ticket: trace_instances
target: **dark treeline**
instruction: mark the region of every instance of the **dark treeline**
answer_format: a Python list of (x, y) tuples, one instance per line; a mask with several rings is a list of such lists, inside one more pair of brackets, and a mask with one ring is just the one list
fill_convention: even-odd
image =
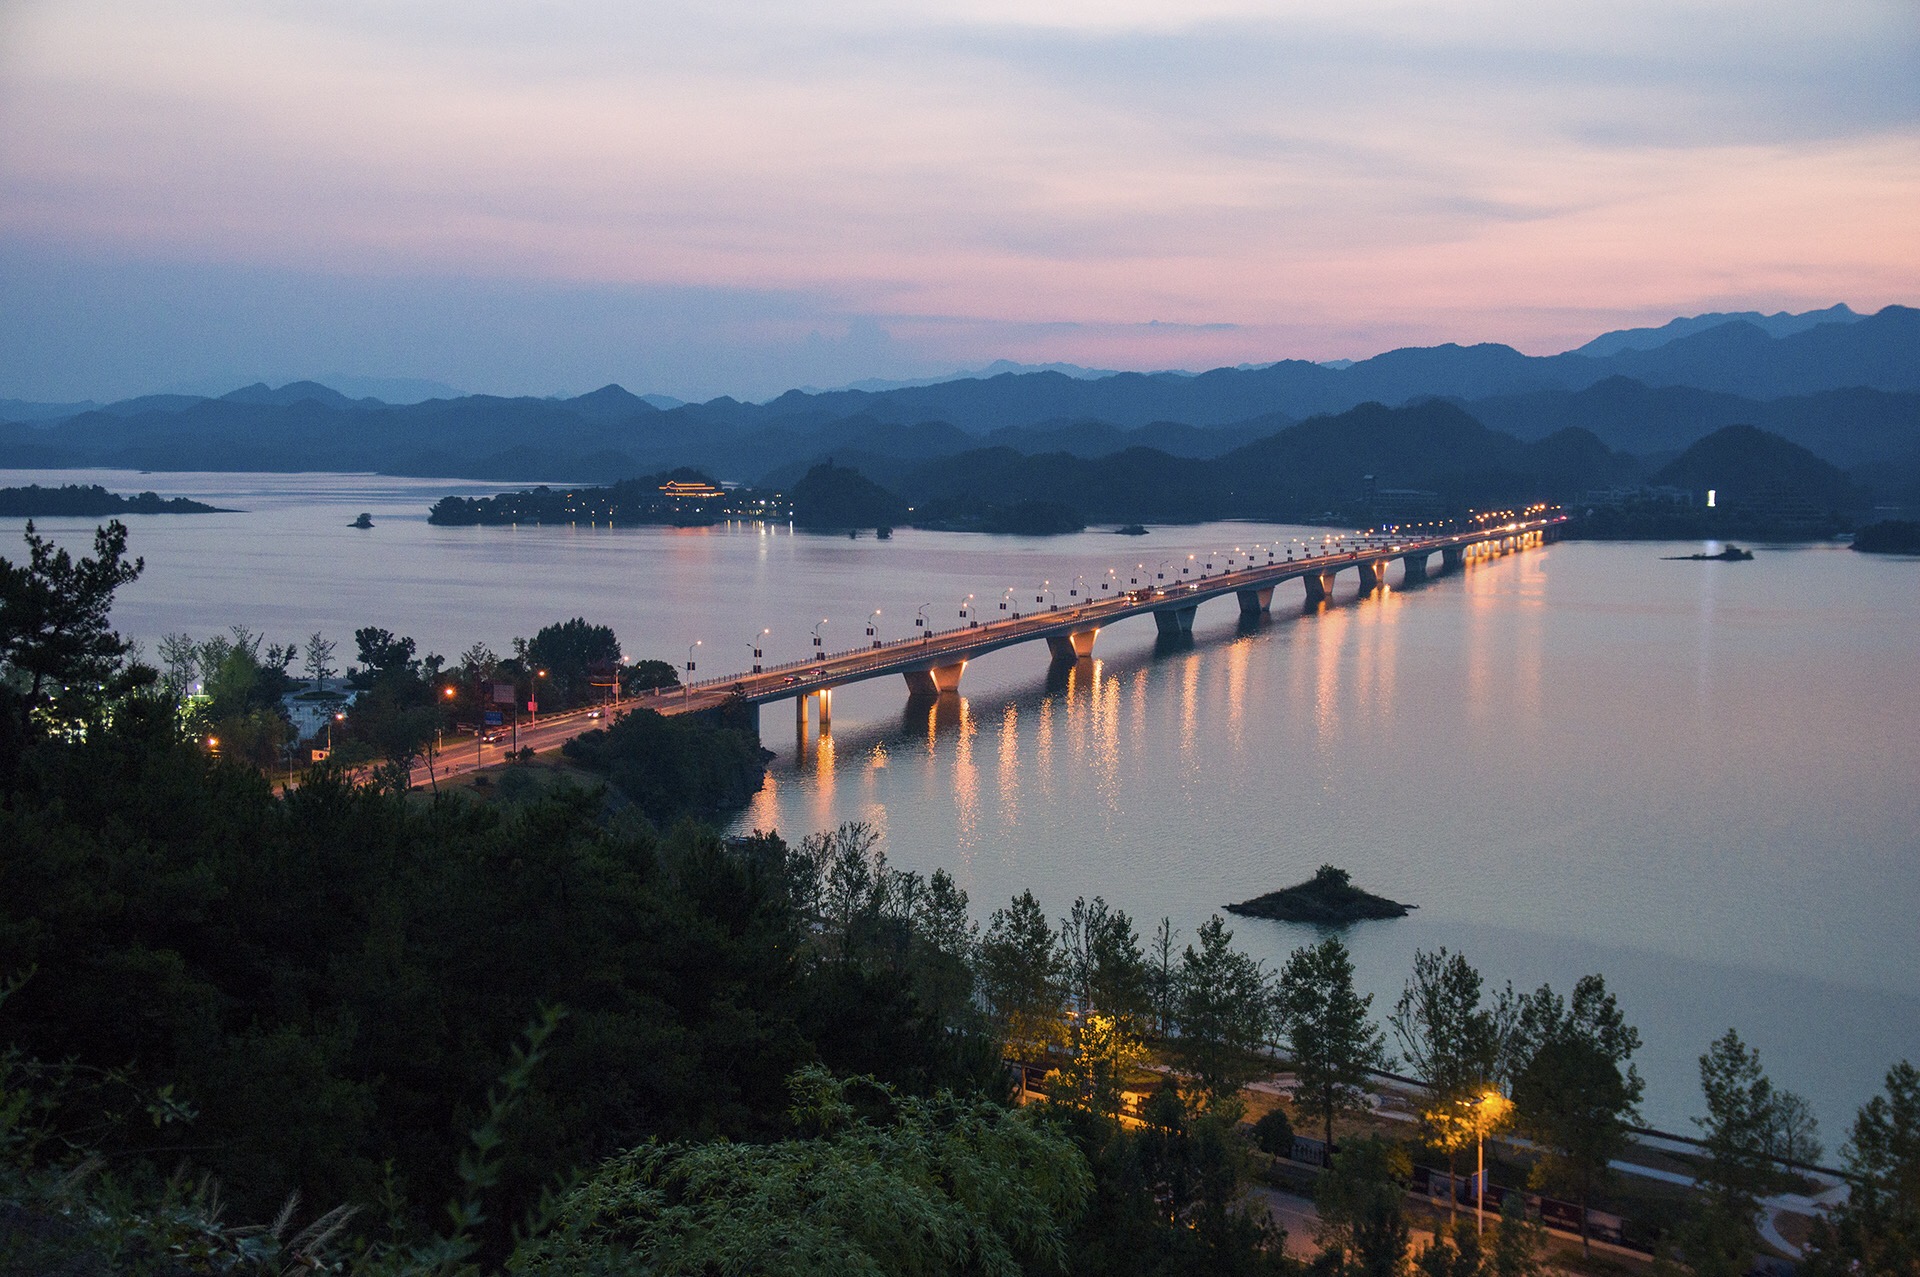
[(185, 498), (163, 499), (151, 490), (129, 497), (113, 493), (99, 485), (70, 485), (43, 488), (38, 485), (0, 488), (0, 516), (36, 518), (49, 517), (99, 517), (123, 514), (181, 514), (222, 512), (218, 508)]
[[(1062, 451), (1030, 455), (1008, 447), (982, 448), (930, 458), (862, 452), (768, 479), (790, 491), (794, 522), (806, 528), (851, 528), (906, 524), (943, 529), (1040, 534), (1077, 531), (1088, 523), (1191, 522), (1230, 518), (1371, 525), (1397, 510), (1402, 519), (1456, 517), (1477, 509), (1555, 501), (1581, 515), (1594, 536), (1823, 536), (1845, 528), (1869, 500), (1868, 490), (1806, 449), (1753, 426), (1725, 426), (1658, 467), (1609, 448), (1584, 427), (1570, 427), (1529, 442), (1487, 427), (1455, 404), (1434, 400), (1399, 408), (1365, 404), (1336, 416), (1306, 420), (1211, 457), (1178, 457), (1143, 446), (1089, 458)], [(607, 504), (606, 488), (567, 494), (583, 509)], [(532, 498), (520, 492), (490, 499), (514, 510)], [(1399, 493), (1391, 506), (1379, 503), (1382, 492)], [(1704, 506), (1709, 488), (1717, 492), (1716, 507)]]
[[(1218, 918), (1182, 939), (1164, 921), (1148, 936), (1096, 898), (1054, 919), (1025, 892), (979, 923), (953, 880), (893, 869), (871, 831), (856, 825), (791, 843), (770, 832), (731, 840), (690, 821), (667, 828), (586, 788), (556, 787), (511, 803), (357, 782), (324, 768), (288, 794), (183, 730), (179, 700), (106, 624), (113, 592), (140, 573), (115, 525), (79, 560), (32, 541), (26, 563), (0, 562), (0, 835), (7, 889), (0, 899), (0, 1267), (9, 1272), (708, 1273), (1300, 1273), (1247, 1187), (1290, 1153), (1293, 1121), (1342, 1146), (1314, 1190), (1324, 1226), (1314, 1272), (1518, 1277), (1538, 1266), (1538, 1224), (1510, 1212), (1480, 1253), (1469, 1229), (1410, 1255), (1405, 1197), (1409, 1144), (1370, 1119), (1366, 1097), (1394, 1042), (1426, 1087), (1418, 1155), (1450, 1157), (1509, 1100), (1542, 1186), (1582, 1199), (1601, 1196), (1639, 1098), (1635, 1034), (1598, 976), (1561, 995), (1489, 990), (1457, 955), (1423, 955), (1383, 1029), (1338, 937), (1299, 950), (1275, 973), (1237, 951)], [(1707, 1191), (1669, 1238), (1699, 1274), (1740, 1273), (1754, 1248), (1754, 1198), (1777, 1184), (1777, 1157), (1815, 1157), (1804, 1103), (1770, 1086), (1754, 1055), (1730, 1032), (1702, 1058)], [(1920, 1079), (1904, 1064), (1860, 1117), (1847, 1150), (1857, 1194), (1818, 1241), (1816, 1271), (1910, 1272), (1915, 1259)], [(726, 725), (627, 718), (582, 749), (617, 782), (628, 746), (693, 770), (629, 781), (637, 791), (727, 772)], [(1295, 1074), (1294, 1099), (1251, 1123), (1245, 1085), (1282, 1067)], [(1008, 1057), (1045, 1071), (1050, 1103), (1010, 1107)]]

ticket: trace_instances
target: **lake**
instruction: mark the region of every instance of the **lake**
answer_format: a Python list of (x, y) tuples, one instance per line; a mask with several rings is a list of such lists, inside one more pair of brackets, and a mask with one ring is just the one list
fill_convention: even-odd
[[(1892, 1061), (1920, 1053), (1920, 561), (1864, 556), (1834, 545), (1762, 547), (1752, 563), (1662, 562), (1697, 545), (1566, 543), (1473, 565), (1463, 572), (1361, 598), (1349, 572), (1330, 608), (1304, 610), (1299, 585), (1281, 587), (1271, 618), (1245, 628), (1229, 599), (1202, 608), (1190, 645), (1163, 646), (1145, 617), (1103, 631), (1093, 661), (1051, 671), (1042, 644), (1003, 650), (968, 666), (959, 703), (911, 709), (898, 679), (839, 689), (830, 739), (800, 745), (784, 702), (765, 710), (761, 735), (775, 755), (764, 790), (739, 825), (799, 834), (856, 818), (880, 827), (894, 865), (952, 871), (982, 915), (1026, 887), (1058, 918), (1078, 895), (1102, 895), (1148, 930), (1164, 914), (1187, 936), (1216, 909), (1339, 864), (1362, 886), (1420, 906), (1410, 918), (1348, 929), (1359, 970), (1383, 1020), (1419, 947), (1463, 950), (1493, 981), (1569, 989), (1580, 973), (1602, 971), (1643, 1036), (1648, 1120), (1681, 1132), (1699, 1105), (1695, 1058), (1729, 1025), (1758, 1047), (1773, 1079), (1813, 1100), (1830, 1150)], [(192, 496), (242, 513), (128, 519), (147, 574), (123, 592), (114, 622), (151, 649), (159, 635), (248, 625), (283, 643), (322, 629), (351, 654), (353, 628), (378, 624), (449, 655), (577, 615), (615, 627), (629, 656), (698, 662), (700, 677), (745, 667), (761, 628), (769, 663), (805, 656), (818, 621), (831, 649), (861, 643), (871, 612), (883, 639), (911, 634), (917, 611), (945, 628), (968, 594), (983, 608), (1106, 573), (1321, 531), (1235, 523), (1035, 539), (899, 531), (888, 542), (745, 525), (705, 529), (433, 528), (424, 513), (438, 495), (498, 491), (497, 485), (362, 476), (13, 471), (0, 484), (98, 482), (116, 491)], [(1274, 966), (1313, 929), (1231, 917), (1239, 944)], [(42, 529), (78, 547), (93, 522), (45, 519)], [(363, 510), (375, 528), (346, 527)]]

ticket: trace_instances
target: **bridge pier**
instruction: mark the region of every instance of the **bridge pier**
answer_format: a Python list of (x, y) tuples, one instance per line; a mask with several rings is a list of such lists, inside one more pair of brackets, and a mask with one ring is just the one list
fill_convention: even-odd
[(1309, 573), (1302, 578), (1306, 591), (1306, 599), (1309, 604), (1325, 601), (1331, 598), (1338, 569)]
[(815, 692), (801, 694), (795, 698), (796, 712), (796, 727), (801, 740), (805, 739), (808, 723), (808, 701), (817, 699), (817, 715), (819, 731), (823, 735), (830, 734), (831, 716), (831, 689), (821, 689)]
[(903, 675), (912, 698), (926, 698), (956, 693), (967, 662), (963, 660), (955, 664), (905, 671)]
[(1052, 660), (1056, 662), (1070, 662), (1091, 656), (1099, 629), (1097, 627), (1062, 635), (1050, 635), (1046, 640)]
[(1158, 608), (1153, 611), (1158, 633), (1165, 637), (1177, 637), (1190, 634), (1197, 603), (1178, 607)]
[(1404, 581), (1410, 583), (1425, 580), (1428, 574), (1427, 568), (1430, 551), (1403, 556)]
[(1457, 571), (1462, 567), (1464, 560), (1463, 547), (1456, 545), (1442, 547), (1441, 552), (1442, 571)]
[(1366, 593), (1380, 587), (1384, 582), (1383, 560), (1360, 561), (1356, 566), (1360, 576), (1362, 593)]
[(1274, 587), (1269, 586), (1261, 588), (1241, 590), (1237, 592), (1241, 615), (1246, 618), (1253, 618), (1269, 611)]

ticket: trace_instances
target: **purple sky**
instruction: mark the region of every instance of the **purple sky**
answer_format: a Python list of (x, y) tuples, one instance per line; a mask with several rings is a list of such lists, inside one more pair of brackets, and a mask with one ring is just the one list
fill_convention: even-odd
[(75, 399), (340, 373), (437, 379), (468, 390), (543, 394), (620, 383), (686, 397), (764, 397), (791, 385), (931, 374), (1003, 358), (1145, 368), (1367, 355), (1396, 345), (1491, 340), (1549, 353), (1608, 329), (1709, 310), (1879, 306), (1920, 299), (1920, 11), (1911, 0), (1361, 3), (1356, 0), (793, 0), (302, 1), (0, 0), (0, 396)]

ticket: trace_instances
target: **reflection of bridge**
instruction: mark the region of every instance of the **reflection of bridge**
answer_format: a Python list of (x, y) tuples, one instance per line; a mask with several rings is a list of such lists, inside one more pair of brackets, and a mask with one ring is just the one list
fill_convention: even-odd
[(1551, 514), (1470, 531), (1415, 538), (1372, 537), (1323, 552), (1279, 559), (1277, 550), (1268, 552), (1266, 561), (1215, 570), (1212, 564), (1172, 582), (1135, 576), (1129, 586), (1105, 597), (1077, 600), (1026, 613), (1003, 601), (1004, 619), (970, 622), (964, 626), (785, 665), (709, 680), (649, 698), (665, 714), (707, 709), (735, 699), (754, 707), (792, 697), (800, 730), (805, 732), (808, 702), (815, 702), (820, 729), (830, 730), (832, 688), (895, 673), (903, 676), (913, 697), (931, 697), (955, 693), (967, 663), (994, 650), (1044, 639), (1054, 660), (1067, 662), (1090, 656), (1099, 630), (1120, 620), (1150, 612), (1162, 636), (1189, 634), (1198, 605), (1227, 593), (1237, 596), (1242, 616), (1254, 617), (1269, 610), (1274, 590), (1285, 581), (1302, 580), (1308, 605), (1331, 598), (1337, 573), (1353, 568), (1365, 593), (1383, 585), (1390, 561), (1401, 560), (1405, 582), (1425, 580), (1432, 556), (1439, 553), (1443, 571), (1459, 568), (1467, 559), (1521, 549), (1554, 539), (1567, 518)]

